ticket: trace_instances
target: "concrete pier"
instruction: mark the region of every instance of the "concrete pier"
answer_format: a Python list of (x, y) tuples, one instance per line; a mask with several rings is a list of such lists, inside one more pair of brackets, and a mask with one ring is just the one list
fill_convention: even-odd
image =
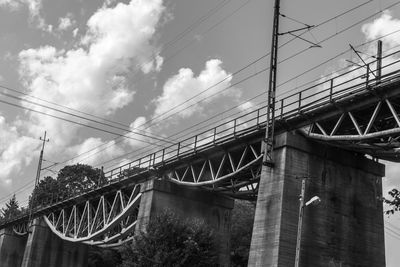
[(88, 247), (84, 244), (70, 242), (62, 240), (52, 232), (42, 218), (36, 218), (31, 226), (23, 258), (22, 267), (78, 267), (82, 267), (87, 266)]
[(136, 231), (143, 231), (148, 223), (151, 217), (168, 209), (185, 219), (202, 219), (215, 230), (216, 236), (216, 241), (219, 247), (219, 262), (220, 266), (230, 266), (230, 246), (229, 242), (230, 236), (230, 227), (231, 211), (235, 201), (226, 197), (201, 190), (192, 189), (174, 184), (172, 182), (160, 180), (150, 180), (141, 185), (141, 190), (142, 194)]
[(22, 236), (15, 234), (11, 228), (0, 229), (0, 266), (5, 267), (15, 267), (21, 265), (24, 253), (25, 246), (27, 242), (28, 235)]
[(318, 267), (336, 266), (381, 267), (385, 266), (384, 229), (381, 179), (384, 175), (384, 165), (380, 164), (361, 155), (309, 141), (303, 137), (293, 133), (285, 133), (276, 137), (274, 156), (275, 166), (267, 175), (261, 177), (256, 210), (249, 262), (248, 266), (277, 267), (294, 266), (299, 208), (299, 200), (302, 178), (307, 176), (305, 200), (309, 200), (313, 196), (318, 195), (322, 201), (318, 206), (309, 206), (304, 209), (304, 216), (300, 260), (300, 266), (305, 267), (309, 266)]

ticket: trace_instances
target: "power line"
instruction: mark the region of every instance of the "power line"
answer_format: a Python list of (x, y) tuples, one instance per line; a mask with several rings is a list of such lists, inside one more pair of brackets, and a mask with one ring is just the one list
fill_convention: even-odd
[(22, 98), (6, 93), (2, 92), (1, 92), (0, 93), (0, 94), (5, 96), (19, 100), (19, 101), (28, 103), (48, 109), (67, 115), (99, 124), (113, 128), (131, 133), (145, 137), (169, 143), (173, 143), (173, 142), (155, 135), (151, 136), (149, 134), (145, 134), (116, 126), (110, 125), (112, 124), (105, 123), (92, 119), (82, 116), (78, 115), (58, 109), (50, 107), (46, 105), (41, 104)]
[[(208, 19), (228, 4), (232, 0), (223, 0), (214, 7), (208, 11), (205, 15), (202, 16), (183, 31), (166, 43), (161, 51), (165, 50), (166, 48), (170, 47), (186, 35), (195, 29), (199, 25)], [(15, 92), (20, 94), (25, 95), (31, 98), (39, 100), (44, 102), (50, 104), (60, 107), (86, 115), (99, 119), (125, 127), (129, 128), (129, 126), (121, 123), (112, 121), (104, 118), (87, 113), (65, 106), (49, 101), (36, 97), (31, 95), (3, 85), (0, 85), (0, 89), (1, 88)], [(132, 131), (127, 130), (131, 133)], [(167, 140), (163, 140), (167, 142)], [(134, 132), (137, 134), (139, 133)], [(146, 64), (141, 64), (144, 65)]]
[[(333, 18), (327, 20), (317, 25), (318, 26), (322, 25), (332, 20), (337, 18), (354, 10), (372, 1), (373, 0), (369, 0), (371, 1), (368, 1), (355, 7), (348, 10), (338, 15)], [(262, 70), (265, 71), (266, 71), (266, 69)], [(284, 45), (288, 43), (288, 42), (284, 44)], [(265, 55), (266, 56), (269, 54)], [(336, 33), (335, 35), (337, 35)]]
[[(321, 22), (322, 23), (317, 24), (316, 28), (330, 22), (331, 21), (347, 14), (369, 3), (374, 0), (369, 0), (369, 1), (362, 3), (341, 13), (333, 17)], [(241, 71), (239, 70), (243, 70), (253, 65), (258, 62), (263, 58), (267, 57), (270, 54), (268, 53), (255, 60), (244, 67), (233, 73), (237, 74)], [(282, 47), (286, 45), (296, 39), (297, 38), (292, 38), (292, 39), (286, 42), (279, 47)], [(232, 74), (230, 74), (222, 80), (218, 82), (218, 84), (222, 83), (222, 82), (231, 77)], [(144, 126), (145, 124), (149, 124), (150, 121), (147, 121), (147, 122), (139, 126)], [(88, 152), (95, 150), (96, 148), (92, 149)], [(151, 119), (154, 120), (155, 118)], [(241, 5), (240, 9), (242, 7)], [(215, 86), (217, 85), (212, 85)], [(184, 104), (179, 104), (182, 105)]]
[(230, 2), (232, 1), (230, 0), (223, 0), (218, 3), (215, 7), (211, 9), (204, 15), (199, 18), (171, 40), (164, 44), (164, 49), (162, 50), (167, 49), (167, 48), (181, 40), (185, 35), (192, 31), (199, 25), (203, 22), (205, 21), (216, 13)]
[[(218, 85), (242, 71), (253, 65), (269, 55), (269, 53), (264, 55), (249, 63), (248, 64), (232, 74), (229, 75), (215, 84), (207, 88), (193, 97), (175, 106), (170, 109), (175, 109), (178, 107), (183, 105), (194, 98), (206, 91), (209, 90)], [(270, 68), (265, 68), (256, 73), (251, 75), (240, 81), (218, 92), (208, 96), (186, 107), (163, 118), (164, 120), (169, 118), (173, 115), (183, 111), (191, 107), (196, 104), (206, 100), (207, 99), (232, 87), (238, 84), (258, 75), (268, 70)], [(342, 16), (370, 2), (371, 0), (357, 6), (343, 12), (339, 14), (332, 18), (326, 20), (318, 24), (315, 28), (323, 25), (331, 21), (335, 18)], [(163, 114), (152, 118), (152, 119), (141, 125), (139, 127), (143, 126), (147, 124), (147, 126), (143, 129), (146, 129), (153, 125), (159, 123), (149, 123), (161, 117), (167, 113)], [(350, 27), (348, 27), (340, 32), (337, 32), (319, 43), (324, 42), (337, 35), (355, 26), (361, 22), (354, 24)], [(309, 49), (306, 49), (295, 54), (284, 60), (285, 61), (298, 55), (304, 52)], [(297, 38), (294, 38), (279, 46), (282, 47)]]
[[(271, 53), (268, 53), (261, 56), (255, 60), (249, 63), (243, 67), (229, 75), (228, 75), (223, 79), (209, 87), (204, 90), (181, 103), (173, 107), (167, 112), (161, 115), (154, 117), (146, 122), (145, 124), (149, 124), (150, 122), (154, 120), (164, 116), (171, 111), (183, 105), (213, 88), (218, 85), (230, 78), (246, 69), (255, 64), (269, 55)], [(338, 15), (333, 18), (328, 19), (316, 25), (313, 29), (321, 26), (331, 21), (335, 18), (337, 18), (346, 14), (369, 3), (374, 0), (370, 0), (350, 9), (345, 11)], [(366, 20), (366, 18), (340, 31), (317, 43), (320, 44), (348, 30), (362, 22)], [(280, 64), (304, 52), (310, 48), (302, 50), (279, 62)], [(293, 38), (286, 42), (279, 47), (280, 48), (286, 45), (297, 38)], [(195, 103), (198, 103), (210, 97), (210, 96), (208, 96)], [(270, 68), (268, 67), (261, 70), (261, 72), (266, 71)], [(378, 12), (369, 17), (375, 16)], [(187, 107), (179, 111), (187, 109)], [(392, 5), (387, 8), (393, 7)], [(224, 91), (225, 89), (222, 90), (218, 92)], [(171, 116), (167, 116), (165, 119)], [(216, 94), (212, 94), (214, 95), (210, 95), (213, 96)], [(147, 129), (148, 127), (144, 128)], [(189, 106), (190, 107), (193, 105)]]
[[(346, 49), (346, 50), (332, 57), (313, 67), (289, 79), (279, 84), (278, 87), (282, 86), (298, 78), (311, 71), (316, 69), (345, 54), (350, 51), (350, 49)], [(375, 41), (380, 40), (389, 36), (393, 34), (398, 33), (400, 32), (400, 30), (397, 30), (390, 33), (381, 36), (363, 43), (356, 46), (356, 47), (360, 47), (371, 43)], [(300, 88), (306, 85), (314, 82), (319, 80), (320, 79), (315, 79), (317, 80), (310, 81), (306, 83), (299, 86), (297, 87)], [(292, 91), (287, 91), (280, 94), (278, 94), (278, 96), (282, 96)], [(385, 52), (389, 51), (394, 48), (398, 47), (399, 45), (386, 50)], [(341, 70), (346, 69), (348, 68), (346, 67), (341, 69)]]
[(129, 125), (126, 125), (122, 123), (109, 120), (105, 118), (98, 116), (85, 112), (63, 105), (50, 101), (31, 95), (4, 85), (0, 85), (0, 88), (2, 88), (6, 90), (14, 92), (19, 94), (24, 95), (30, 98), (42, 101), (43, 102), (49, 104), (66, 109), (72, 111), (82, 114), (92, 117), (109, 122), (109, 123), (113, 123), (124, 127), (128, 127), (129, 129)]
[[(361, 23), (362, 23), (371, 18), (383, 12), (384, 11), (378, 11), (367, 17), (363, 18), (363, 19), (356, 22), (347, 27), (346, 27), (339, 31), (334, 34), (333, 34), (318, 42), (317, 44), (320, 44), (327, 41), (348, 30), (356, 26)], [(282, 63), (287, 61), (305, 52), (310, 49), (310, 47), (299, 51), (296, 53), (280, 61), (279, 63)], [(399, 4), (400, 4), (400, 1), (398, 1), (386, 7), (385, 10), (389, 9)]]
[[(117, 157), (117, 159), (121, 158), (127, 155), (127, 154), (131, 154), (129, 153), (122, 155)], [(263, 93), (259, 94), (256, 96), (252, 98), (255, 98), (261, 96)], [(112, 161), (114, 159), (110, 159), (112, 160), (109, 160), (105, 162), (101, 163), (102, 164)], [(246, 102), (248, 101), (250, 100), (246, 100)], [(238, 107), (236, 106), (232, 108)], [(322, 76), (321, 79), (323, 78)], [(136, 150), (135, 152), (137, 152)]]
[(139, 139), (122, 134), (103, 129), (93, 126), (78, 122), (74, 121), (61, 117), (47, 113), (30, 108), (20, 105), (2, 100), (0, 98), (0, 102), (8, 105), (24, 109), (33, 112), (37, 113), (51, 117), (78, 125), (96, 130), (114, 135), (134, 140), (153, 145), (154, 143), (140, 139)]

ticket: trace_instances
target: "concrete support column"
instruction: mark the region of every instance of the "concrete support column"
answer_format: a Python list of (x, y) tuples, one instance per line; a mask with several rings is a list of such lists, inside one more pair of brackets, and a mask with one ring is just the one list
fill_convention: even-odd
[(216, 241), (219, 247), (219, 262), (220, 266), (230, 266), (230, 225), (231, 213), (234, 203), (232, 199), (209, 192), (190, 188), (177, 185), (168, 181), (160, 180), (151, 180), (142, 184), (141, 189), (142, 194), (137, 223), (138, 227), (136, 229), (137, 233), (145, 229), (151, 217), (168, 209), (174, 212), (179, 216), (186, 219), (202, 219), (214, 229), (216, 234)]
[(32, 223), (26, 246), (22, 263), (22, 267), (82, 267), (87, 266), (87, 259), (88, 249), (87, 245), (65, 241), (61, 239), (52, 232), (42, 218), (37, 218)]
[(27, 235), (23, 236), (15, 234), (11, 228), (0, 229), (0, 266), (5, 267), (13, 267), (20, 266), (22, 262), (25, 247), (27, 240)]
[(304, 209), (304, 214), (300, 259), (300, 267), (311, 266), (316, 267), (339, 266), (380, 267), (385, 266), (384, 229), (381, 179), (384, 175), (384, 166), (361, 155), (340, 149), (312, 142), (294, 133), (285, 133), (276, 137), (274, 156), (275, 168), (261, 177), (259, 190), (248, 266), (277, 267), (294, 266), (299, 208), (299, 197), (301, 189), (301, 178), (307, 177), (305, 199), (307, 200), (316, 195), (320, 197), (322, 201), (318, 206), (309, 206)]

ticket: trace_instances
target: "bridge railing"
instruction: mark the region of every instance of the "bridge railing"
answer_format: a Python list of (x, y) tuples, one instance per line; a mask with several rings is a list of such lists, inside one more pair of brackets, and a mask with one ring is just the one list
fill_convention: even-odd
[[(381, 68), (382, 75), (377, 78), (377, 68), (373, 66), (377, 63), (376, 59), (364, 66), (360, 65), (344, 71), (335, 75), (328, 79), (324, 78), (319, 82), (300, 91), (276, 100), (275, 105), (275, 117), (278, 119), (287, 119), (313, 109), (319, 108), (320, 106), (357, 93), (363, 91), (372, 86), (391, 80), (398, 75), (400, 67), (400, 59), (393, 59), (400, 51), (396, 51), (383, 57), (382, 61), (388, 59), (388, 63)], [(261, 127), (265, 127), (266, 111), (266, 107), (264, 106), (255, 110), (223, 123), (189, 138), (180, 141), (161, 150), (152, 153), (111, 170), (105, 174), (109, 181), (124, 179), (124, 170), (129, 169), (146, 170), (160, 164), (165, 164), (178, 158), (184, 157), (226, 141), (236, 136), (251, 132)]]
[(296, 116), (310, 109), (319, 107), (324, 104), (329, 103), (347, 96), (350, 96), (379, 84), (381, 85), (385, 82), (390, 81), (397, 76), (400, 68), (400, 60), (394, 57), (400, 53), (400, 51), (395, 51), (382, 58), (382, 61), (389, 61), (381, 69), (381, 76), (378, 78), (376, 65), (377, 60), (368, 63), (364, 66), (360, 65), (330, 78), (325, 78), (321, 81), (313, 85), (298, 92), (289, 95), (276, 101), (275, 117), (279, 119), (286, 119), (292, 115)]
[(224, 142), (231, 139), (234, 136), (238, 136), (242, 135), (246, 132), (252, 131), (257, 128), (262, 128), (265, 122), (266, 112), (265, 106), (263, 107), (245, 114), (212, 128), (202, 132), (196, 135), (185, 139), (175, 144), (170, 145), (163, 149), (147, 155), (119, 167), (111, 170), (105, 174), (110, 181), (123, 179), (124, 170), (129, 169), (145, 170), (159, 164), (165, 164), (177, 158), (181, 158)]
[[(400, 59), (396, 57), (400, 52), (399, 50), (383, 57), (382, 75), (378, 77), (372, 73), (377, 71), (376, 67), (371, 67), (376, 64), (376, 60), (370, 62), (365, 66), (358, 66), (328, 78), (323, 79), (319, 82), (302, 90), (276, 100), (275, 105), (275, 117), (279, 120), (286, 120), (318, 108), (324, 105), (350, 97), (354, 97), (356, 94), (364, 92), (375, 86), (381, 86), (396, 81), (400, 81)], [(266, 105), (257, 109), (211, 128), (196, 135), (185, 139), (111, 170), (104, 174), (109, 183), (117, 182), (134, 174), (145, 172), (154, 167), (165, 164), (231, 140), (233, 138), (242, 136), (248, 133), (252, 133), (265, 127), (266, 113)], [(38, 207), (33, 211), (46, 209), (46, 207), (56, 204), (52, 201), (45, 205)], [(61, 201), (63, 202), (68, 201), (78, 196), (68, 196)], [(26, 214), (21, 214), (17, 219), (28, 216)], [(59, 199), (58, 194), (56, 199)]]

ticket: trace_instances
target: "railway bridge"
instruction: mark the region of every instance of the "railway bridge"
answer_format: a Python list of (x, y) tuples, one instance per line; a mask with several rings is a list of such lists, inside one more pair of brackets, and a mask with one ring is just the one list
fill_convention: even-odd
[[(399, 162), (400, 136), (400, 68), (399, 51), (383, 56), (379, 76), (374, 60), (366, 66), (353, 67), (300, 91), (277, 98), (275, 105), (275, 126), (274, 163), (264, 176), (262, 172), (267, 107), (261, 107), (208, 130), (106, 172), (107, 183), (82, 194), (63, 199), (56, 197), (51, 204), (39, 206), (30, 213), (3, 222), (0, 226), (0, 266), (86, 266), (88, 246), (116, 247), (132, 240), (135, 234), (144, 229), (150, 217), (168, 207), (184, 217), (201, 218), (208, 222), (217, 234), (220, 266), (229, 266), (229, 233), (233, 198), (257, 201), (249, 261), (249, 266), (293, 266), (297, 255), (300, 259), (300, 266), (385, 266), (384, 229), (381, 179), (384, 175), (384, 166), (378, 159)], [(302, 202), (316, 195), (323, 201), (316, 207), (299, 205), (299, 194), (304, 191)], [(302, 215), (302, 227), (299, 227), (299, 208)]]

